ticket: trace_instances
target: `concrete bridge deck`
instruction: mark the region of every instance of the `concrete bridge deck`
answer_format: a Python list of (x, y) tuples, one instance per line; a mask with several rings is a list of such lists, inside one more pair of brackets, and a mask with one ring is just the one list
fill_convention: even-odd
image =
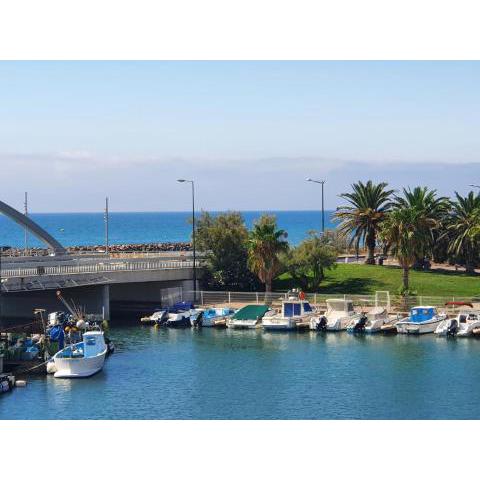
[(64, 309), (56, 298), (56, 290), (61, 290), (90, 313), (101, 313), (110, 319), (110, 303), (126, 305), (161, 305), (170, 304), (181, 299), (190, 299), (193, 286), (193, 262), (191, 257), (182, 255), (151, 255), (129, 255), (63, 256), (11, 259), (3, 259), (1, 271), (1, 308), (0, 317), (7, 320), (29, 318), (34, 308), (45, 308), (49, 311)]

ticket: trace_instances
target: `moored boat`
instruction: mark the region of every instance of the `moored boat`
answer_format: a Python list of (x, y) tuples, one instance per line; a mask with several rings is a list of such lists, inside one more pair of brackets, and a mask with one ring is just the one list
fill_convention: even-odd
[(324, 314), (319, 316), (315, 316), (310, 319), (310, 329), (320, 331), (337, 331), (346, 330), (349, 325), (353, 322), (360, 320), (362, 314), (355, 312), (352, 300), (342, 299), (327, 299), (326, 302), (327, 308)]
[(167, 312), (166, 309), (161, 309), (154, 311), (154, 313), (148, 316), (142, 317), (140, 320), (142, 324), (151, 325), (160, 324), (164, 318)]
[(247, 305), (239, 309), (232, 317), (227, 320), (227, 327), (237, 329), (250, 329), (261, 328), (262, 324), (262, 320), (265, 315), (270, 309), (269, 305), (260, 304), (250, 304), (252, 305)]
[(397, 322), (396, 327), (398, 333), (407, 334), (420, 334), (433, 333), (442, 321), (443, 322), (448, 316), (444, 313), (439, 313), (435, 306), (416, 306), (411, 309), (409, 316)]
[(315, 309), (311, 306), (309, 302), (304, 299), (290, 297), (291, 298), (282, 301), (281, 312), (270, 315), (265, 315), (262, 320), (262, 327), (266, 330), (286, 331), (291, 330), (295, 330), (304, 325), (309, 327), (309, 320), (315, 313)]
[(200, 312), (194, 322), (194, 326), (205, 327), (225, 327), (228, 319), (235, 313), (235, 309), (228, 307), (218, 307), (216, 308), (208, 308)]
[(103, 331), (88, 331), (83, 334), (83, 341), (69, 345), (55, 354), (52, 359), (53, 364), (50, 368), (50, 372), (54, 372), (55, 378), (72, 378), (89, 377), (102, 370), (108, 350), (105, 341)]
[(352, 333), (376, 333), (380, 332), (383, 326), (389, 323), (389, 319), (387, 309), (383, 307), (373, 307), (370, 311), (362, 313), (360, 318), (353, 320), (347, 328), (347, 332), (348, 331)]
[(438, 336), (449, 336), (468, 337), (473, 335), (474, 331), (480, 327), (480, 310), (474, 308), (471, 303), (461, 302), (447, 302), (446, 306), (462, 307), (455, 317), (446, 319), (441, 322), (436, 329), (435, 332)]

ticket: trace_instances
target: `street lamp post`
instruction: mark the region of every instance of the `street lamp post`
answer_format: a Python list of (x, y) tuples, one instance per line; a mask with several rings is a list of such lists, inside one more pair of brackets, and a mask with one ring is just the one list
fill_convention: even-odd
[(195, 188), (194, 181), (185, 179), (178, 179), (177, 181), (181, 183), (191, 183), (192, 199), (192, 236), (193, 258), (193, 297), (195, 303), (196, 301), (197, 284), (196, 273), (196, 252), (195, 237), (196, 233), (195, 220)]
[(327, 180), (315, 180), (311, 178), (307, 178), (306, 181), (315, 183), (320, 184), (321, 184), (322, 207), (322, 234), (324, 234), (325, 230), (325, 222), (324, 203), (324, 185), (326, 181)]
[(105, 251), (106, 255), (109, 255), (109, 198), (107, 197), (106, 196), (105, 201), (104, 219), (105, 229)]

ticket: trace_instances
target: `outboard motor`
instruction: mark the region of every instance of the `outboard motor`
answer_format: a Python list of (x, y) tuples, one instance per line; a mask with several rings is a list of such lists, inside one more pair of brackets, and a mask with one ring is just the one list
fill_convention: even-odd
[(364, 314), (363, 314), (354, 326), (352, 330), (356, 333), (360, 333), (365, 331), (365, 327), (367, 322), (367, 316)]
[(168, 315), (169, 311), (168, 309), (164, 311), (161, 317), (157, 322), (157, 325), (162, 326), (166, 326), (169, 317)]
[(193, 322), (193, 326), (196, 327), (202, 327), (203, 325), (203, 312), (201, 312), (194, 318)]
[(447, 333), (446, 331), (447, 336), (454, 336), (457, 334), (458, 330), (458, 323), (457, 319), (452, 319), (447, 329)]
[(321, 316), (316, 326), (316, 330), (318, 331), (325, 332), (327, 329), (327, 319), (325, 316)]

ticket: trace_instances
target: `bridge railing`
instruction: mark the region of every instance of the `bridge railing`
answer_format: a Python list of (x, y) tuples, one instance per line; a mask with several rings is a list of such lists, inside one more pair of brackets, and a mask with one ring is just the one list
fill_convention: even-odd
[(128, 271), (165, 270), (170, 269), (189, 268), (193, 268), (193, 262), (189, 260), (180, 261), (176, 260), (164, 261), (166, 260), (150, 260), (146, 261), (137, 261), (131, 262), (127, 261), (105, 262), (101, 262), (85, 264), (66, 264), (50, 266), (41, 266), (25, 268), (1, 269), (1, 277), (5, 279), (11, 278), (32, 277), (40, 277), (48, 275), (65, 275), (92, 274), (109, 272)]

